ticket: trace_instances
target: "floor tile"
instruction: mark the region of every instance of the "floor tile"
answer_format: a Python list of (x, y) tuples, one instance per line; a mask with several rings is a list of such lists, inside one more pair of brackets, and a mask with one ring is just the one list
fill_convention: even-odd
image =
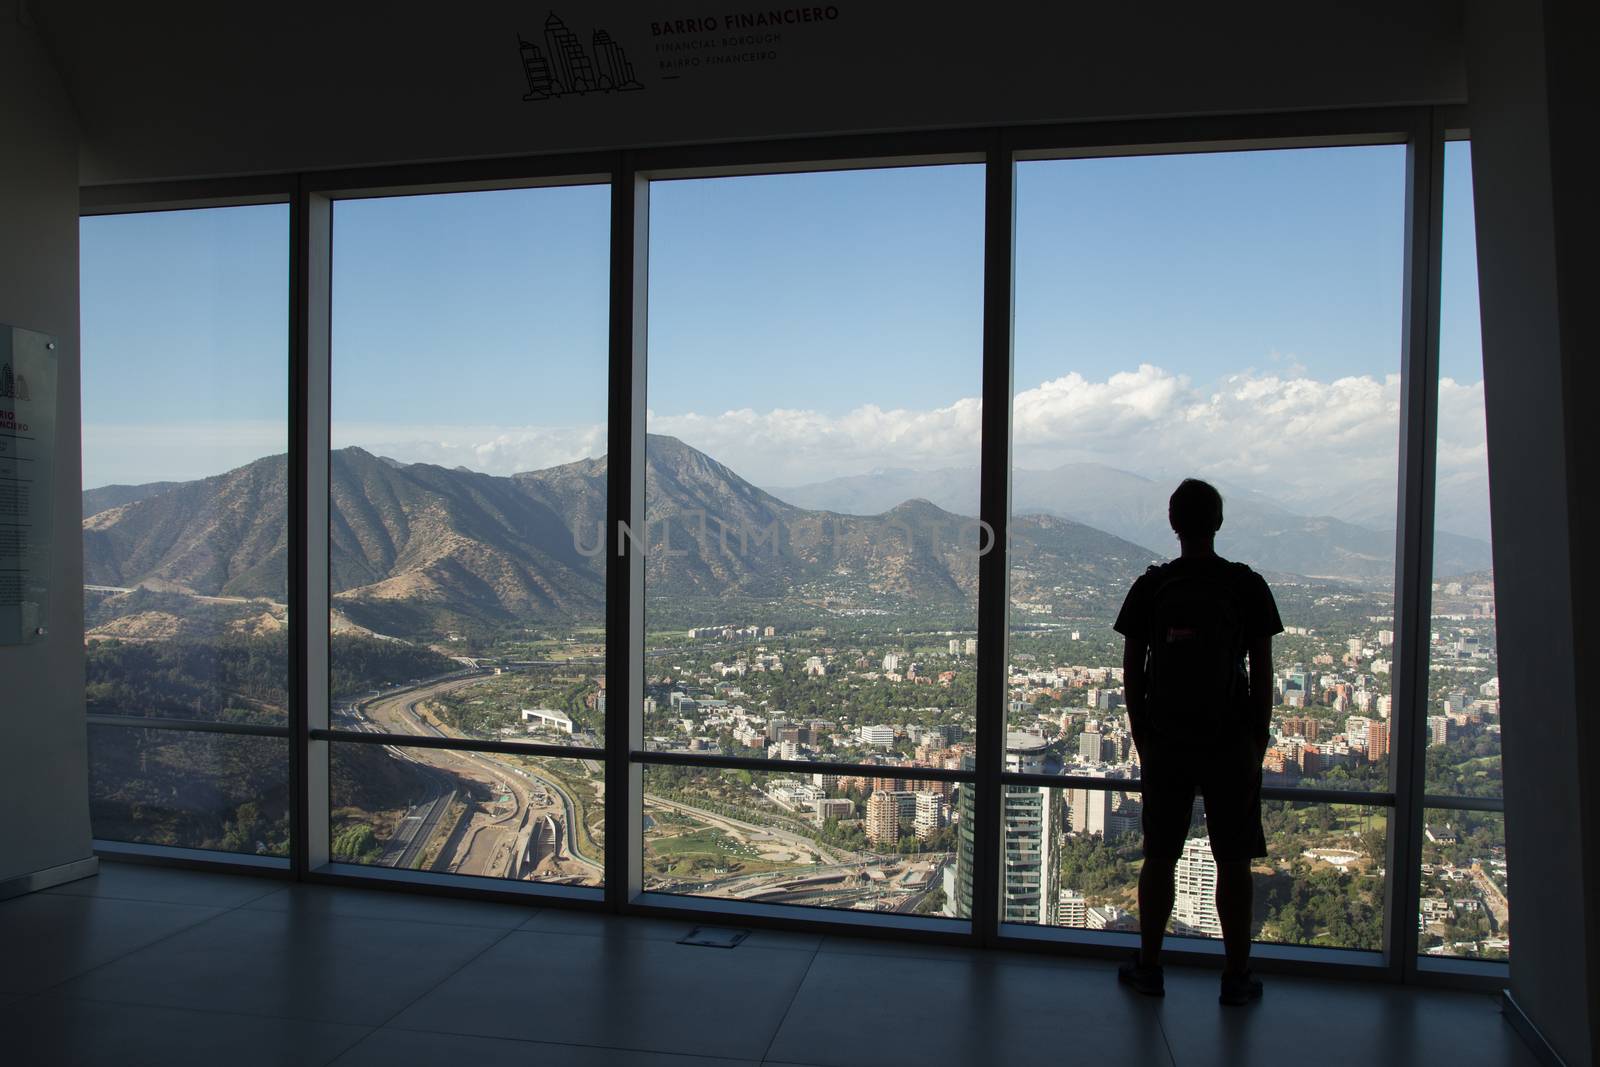
[(894, 957), (951, 962), (975, 962), (983, 957), (982, 950), (956, 946), (897, 940), (829, 935), (823, 939), (820, 952), (824, 954), (862, 955)]
[[(1487, 1065), (1535, 1066), (1533, 1055), (1499, 1013), (1496, 1001), (1487, 995), (1400, 988), (1347, 981), (1316, 980), (1266, 975), (1264, 1000), (1242, 1008), (1218, 1005), (1216, 972), (1167, 968), (1167, 995), (1156, 1007), (1178, 1067), (1282, 1063), (1286, 1049), (1292, 1049), (1295, 1067), (1359, 1063), (1376, 1067), (1433, 1063), (1464, 1067)], [(1337, 1040), (1307, 1040), (1307, 1035), (1335, 1032)]]
[(182, 933), (89, 973), (61, 987), (63, 993), (73, 997), (374, 1025), (381, 1024), (505, 934), (488, 928), (246, 909), (227, 912), (201, 929)]
[(48, 994), (39, 997), (15, 998), (0, 1005), (0, 1026), (9, 1062), (37, 1067), (91, 1067), (102, 1064), (118, 1067), (213, 1067), (218, 1064), (240, 1067), (326, 1064), (367, 1035), (369, 1028), (310, 1021), (271, 1019), (242, 1015), (68, 999)]
[(225, 874), (102, 860), (98, 875), (53, 887), (45, 892), (61, 895), (138, 900), (232, 908), (279, 891), (287, 884), (281, 879)]
[(222, 909), (200, 906), (52, 894), (39, 892), (0, 903), (0, 992), (37, 992), (192, 926), (225, 914)]
[(385, 1067), (436, 1063), (734, 1067), (757, 1062), (805, 1067), (930, 1063), (1230, 1065), (1415, 1064), (1535, 1066), (1535, 1060), (1486, 995), (1268, 975), (1266, 1001), (1244, 1010), (1218, 1006), (1215, 970), (1173, 966), (1165, 1000), (1146, 1000), (1116, 986), (1112, 963), (917, 943), (757, 930), (735, 950), (677, 945), (694, 921), (640, 918), (343, 887), (283, 886), (273, 880), (111, 863), (97, 878), (0, 904), (0, 1059), (32, 1064), (381, 1064)]
[(821, 935), (743, 927), (734, 919), (723, 923), (707, 924), (696, 921), (650, 917), (618, 916), (567, 909), (548, 908), (527, 920), (520, 928), (528, 931), (669, 941), (678, 941), (697, 926), (712, 926), (718, 929), (750, 929), (749, 935), (740, 945), (745, 946), (812, 952), (817, 950), (824, 940)]
[(809, 953), (743, 945), (731, 950), (678, 945), (670, 941), (627, 937), (612, 938), (519, 931), (510, 935), (395, 1018), (390, 1027), (746, 1059), (761, 1058), (813, 956)]
[(1009, 965), (1053, 968), (1078, 962), (1053, 953), (970, 948), (958, 945), (948, 945), (896, 939), (829, 935), (823, 939), (820, 951), (825, 954), (885, 956), (956, 962), (971, 962), (1004, 963)]
[(768, 1062), (819, 1064), (828, 1067), (881, 1067), (886, 1063), (984, 1063), (1060, 1065), (1070, 1063), (1159, 1065), (1171, 1063), (1152, 1008), (1116, 987), (1113, 966), (1075, 961), (1054, 967), (893, 956), (818, 953), (768, 1054)]
[(456, 1034), (442, 1034), (384, 1029), (377, 1031), (335, 1061), (335, 1067), (434, 1067), (439, 1064), (460, 1063), (478, 1067), (525, 1067), (533, 1063), (545, 1067), (758, 1067), (756, 1061), (534, 1042)]
[(436, 923), (510, 930), (521, 925), (538, 912), (537, 908), (517, 904), (459, 899), (397, 890), (373, 890), (341, 886), (293, 885), (254, 900), (244, 906), (253, 909), (286, 912), (308, 916), (333, 916)]

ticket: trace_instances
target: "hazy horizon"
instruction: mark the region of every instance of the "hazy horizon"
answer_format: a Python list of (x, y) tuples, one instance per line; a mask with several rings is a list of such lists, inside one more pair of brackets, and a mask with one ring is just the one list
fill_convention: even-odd
[[(1021, 163), (1019, 167), (1013, 464), (1025, 472), (1091, 462), (1162, 482), (1191, 474), (1264, 496), (1298, 515), (1329, 515), (1378, 529), (1392, 526), (1397, 476), (1404, 149), (1376, 146)], [(794, 487), (897, 468), (929, 473), (976, 466), (980, 412), (982, 168), (958, 165), (656, 183), (651, 192), (648, 430), (678, 437), (760, 486)], [(393, 459), (511, 475), (605, 452), (607, 188), (589, 186), (341, 201), (334, 257), (332, 446), (357, 445)], [(191, 480), (286, 449), (287, 210), (274, 205), (84, 219), (84, 486)], [(1482, 383), (1466, 146), (1448, 147), (1438, 493), (1440, 527), (1480, 538), (1488, 534)]]

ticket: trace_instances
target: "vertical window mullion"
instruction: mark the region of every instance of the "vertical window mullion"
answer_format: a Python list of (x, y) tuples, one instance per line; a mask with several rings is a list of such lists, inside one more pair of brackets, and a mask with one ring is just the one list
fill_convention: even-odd
[(629, 758), (633, 750), (642, 748), (643, 650), (643, 558), (633, 540), (620, 535), (623, 528), (643, 530), (644, 513), (646, 378), (646, 314), (648, 251), (648, 180), (636, 174), (631, 153), (618, 153), (612, 176), (611, 207), (607, 511), (604, 538), (606, 564), (606, 674), (609, 702), (606, 723), (606, 900), (612, 909), (621, 910), (642, 891), (642, 854), (637, 838), (643, 813), (643, 769)]
[(1009, 139), (997, 129), (986, 154), (983, 307), (982, 435), (980, 467), (980, 517), (987, 526), (988, 551), (980, 557), (977, 668), (977, 751), (972, 922), (975, 939), (992, 944), (998, 935), (1001, 888), (1001, 763), (1004, 755), (1008, 609), (1007, 531), (1010, 508), (1010, 448), (1011, 444), (1015, 170)]
[(309, 231), (306, 193), (302, 182), (298, 180), (290, 202), (289, 372), (288, 377), (287, 538), (288, 542), (287, 655), (289, 715), (289, 826), (291, 869), (297, 879), (303, 878), (308, 868), (308, 813), (307, 760), (309, 747), (306, 602), (307, 490), (307, 392)]
[(331, 202), (308, 189), (303, 176), (297, 183), (291, 206), (292, 236), (289, 479), (289, 637), (291, 716), (291, 852), (296, 878), (329, 862), (327, 742), (311, 740), (311, 730), (328, 729), (328, 505)]
[(1391, 771), (1396, 799), (1390, 845), (1386, 942), (1391, 975), (1398, 980), (1413, 980), (1417, 970), (1417, 927), (1425, 766), (1424, 708), (1427, 700), (1436, 456), (1443, 160), (1443, 133), (1433, 110), (1420, 110), (1407, 147), (1406, 217), (1400, 418), (1401, 451), (1397, 518), (1396, 647), (1392, 681)]

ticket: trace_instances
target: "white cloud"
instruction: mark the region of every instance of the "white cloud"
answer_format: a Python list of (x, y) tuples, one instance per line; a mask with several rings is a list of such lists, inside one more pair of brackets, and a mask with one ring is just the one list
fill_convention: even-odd
[(677, 437), (717, 458), (756, 484), (793, 484), (888, 467), (932, 468), (977, 466), (981, 433), (981, 401), (968, 397), (945, 407), (930, 410), (886, 409), (870, 403), (836, 416), (791, 409), (776, 409), (763, 413), (747, 408), (709, 416), (698, 414), (666, 415), (650, 412), (649, 432)]
[[(1067, 462), (1095, 462), (1165, 479), (1190, 473), (1265, 494), (1293, 510), (1382, 526), (1393, 520), (1398, 459), (1399, 378), (1356, 376), (1324, 381), (1310, 378), (1290, 359), (1278, 359), (1273, 370), (1232, 375), (1208, 390), (1150, 363), (1096, 382), (1074, 373), (1020, 390), (1015, 399), (1013, 454), (1019, 468), (1045, 468)], [(979, 457), (981, 402), (973, 396), (933, 409), (886, 408), (866, 403), (837, 415), (799, 408), (739, 409), (715, 413), (649, 413), (649, 431), (680, 437), (759, 485), (791, 485), (890, 468), (976, 467)], [(558, 427), (376, 424), (336, 425), (334, 447), (353, 444), (396, 459), (508, 474), (605, 454), (605, 427), (595, 424)], [(198, 423), (163, 427), (91, 426), (85, 428), (85, 484), (198, 477), (283, 449), (282, 425)], [(1475, 536), (1487, 536), (1487, 489), (1482, 384), (1445, 379), (1440, 384), (1439, 527)]]
[[(1019, 391), (1014, 401), (1013, 454), (1017, 467), (1044, 468), (1068, 462), (1094, 462), (1161, 478), (1194, 474), (1260, 492), (1297, 511), (1383, 526), (1393, 521), (1397, 486), (1400, 377), (1351, 376), (1329, 381), (1312, 379), (1289, 359), (1281, 370), (1232, 375), (1208, 390), (1149, 363), (1098, 382), (1073, 373)], [(931, 411), (887, 410), (868, 404), (837, 416), (792, 409), (650, 416), (651, 432), (670, 433), (709, 453), (759, 485), (789, 485), (888, 468), (973, 467), (978, 461), (980, 403), (970, 398)], [(1465, 383), (1441, 382), (1440, 526), (1465, 534), (1487, 536), (1482, 383)]]
[(500, 475), (540, 469), (605, 454), (607, 443), (605, 425), (503, 427), (488, 425), (420, 425), (359, 423), (336, 423), (331, 437), (334, 449), (355, 445), (373, 453), (409, 463), (419, 462), (451, 467), (463, 466), (473, 470)]

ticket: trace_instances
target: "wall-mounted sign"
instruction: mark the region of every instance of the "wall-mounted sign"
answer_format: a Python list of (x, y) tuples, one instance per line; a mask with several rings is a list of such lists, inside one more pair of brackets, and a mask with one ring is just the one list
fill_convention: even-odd
[[(733, 10), (716, 15), (672, 13), (674, 17), (644, 18), (616, 16), (605, 26), (568, 25), (556, 12), (549, 12), (538, 35), (517, 34), (524, 84), (523, 101), (539, 101), (636, 91), (657, 83), (702, 75), (718, 77), (775, 68), (788, 61), (821, 69), (826, 60), (815, 47), (838, 30), (841, 12), (835, 4), (810, 4), (774, 8), (767, 4), (741, 11), (744, 0), (732, 0)], [(622, 40), (633, 41), (636, 51), (630, 55)]]
[(46, 634), (51, 556), (57, 365), (57, 342), (50, 336), (33, 331), (0, 325), (0, 645), (40, 641)]
[(588, 50), (578, 34), (567, 26), (553, 11), (548, 15), (543, 27), (543, 46), (519, 34), (519, 47), (528, 91), (523, 97), (524, 101), (546, 100), (567, 96), (630, 91), (643, 89), (623, 48), (602, 28), (593, 29)]

